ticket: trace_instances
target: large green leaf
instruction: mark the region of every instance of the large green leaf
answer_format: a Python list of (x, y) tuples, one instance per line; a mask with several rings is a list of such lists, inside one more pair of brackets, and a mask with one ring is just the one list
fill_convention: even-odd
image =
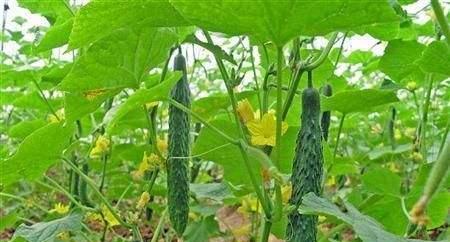
[(68, 122), (72, 122), (83, 117), (88, 114), (93, 112), (97, 110), (105, 100), (117, 94), (121, 89), (112, 89), (93, 97), (87, 97), (79, 92), (70, 93), (66, 93), (64, 99), (64, 103), (65, 117)]
[(356, 233), (363, 242), (387, 242), (385, 241), (393, 242), (425, 242), (421, 240), (416, 240), (406, 239), (388, 232), (384, 230), (380, 224), (372, 218), (360, 213), (354, 206), (347, 202), (344, 202), (345, 209), (340, 208), (326, 199), (318, 197), (314, 193), (309, 193), (303, 197), (302, 204), (299, 210), (302, 213), (324, 214), (336, 217), (339, 219), (352, 226)]
[(50, 50), (54, 48), (56, 48), (68, 43), (69, 38), (72, 28), (73, 22), (73, 18), (67, 19), (69, 20), (60, 19), (49, 29), (37, 46), (35, 50), (35, 51), (40, 52)]
[(443, 74), (450, 77), (450, 47), (444, 42), (435, 41), (428, 46), (425, 50), (422, 57), (418, 62), (421, 68), (426, 72)]
[(267, 0), (239, 1), (219, 0), (215, 1), (193, 0), (170, 0), (173, 6), (187, 19), (195, 25), (208, 30), (233, 35), (249, 35), (263, 42), (270, 40), (275, 42), (276, 46), (282, 46), (292, 38), (299, 35), (323, 35), (335, 31), (348, 31), (358, 27), (381, 23), (395, 22), (399, 19), (387, 1), (372, 1), (368, 0), (356, 1), (346, 0), (324, 1), (297, 0), (287, 1), (271, 1)]
[(354, 112), (360, 112), (369, 111), (373, 108), (382, 105), (399, 101), (396, 95), (395, 91), (389, 90), (366, 89), (364, 90), (353, 90), (340, 92), (336, 94), (331, 97), (323, 97), (321, 104), (322, 111), (338, 111), (346, 114)]
[(46, 1), (40, 0), (18, 0), (19, 5), (29, 10), (33, 13), (41, 14), (47, 18), (50, 22), (54, 22), (58, 17), (69, 18), (72, 14), (69, 9), (62, 0), (44, 0)]
[(36, 130), (46, 125), (48, 123), (47, 122), (43, 120), (38, 119), (36, 120), (26, 120), (18, 123), (13, 126), (9, 129), (8, 135), (13, 138), (23, 139), (29, 135)]
[(120, 2), (105, 0), (93, 1), (82, 7), (76, 17), (69, 43), (71, 48), (78, 48), (94, 42), (112, 33), (116, 30), (122, 28), (134, 27), (138, 25), (149, 27), (165, 27), (184, 26), (188, 24), (168, 2), (167, 0), (131, 0)]
[(111, 130), (124, 115), (133, 110), (148, 103), (158, 101), (162, 101), (167, 99), (171, 89), (180, 78), (182, 73), (176, 72), (166, 78), (166, 80), (159, 84), (149, 89), (139, 89), (128, 98), (127, 98), (125, 102), (119, 106), (117, 106), (110, 110), (105, 116), (104, 123), (107, 124), (107, 132), (109, 133)]
[(398, 82), (407, 77), (421, 77), (422, 73), (419, 67), (416, 62), (421, 56), (425, 46), (415, 41), (408, 41), (394, 40), (389, 42), (384, 54), (379, 63), (379, 67), (381, 71), (388, 75), (394, 80)]
[(53, 220), (48, 222), (42, 222), (34, 224), (30, 226), (23, 224), (18, 227), (14, 234), (14, 238), (21, 237), (25, 239), (29, 242), (53, 242), (57, 235), (63, 232), (76, 232), (81, 230), (82, 226), (82, 215), (77, 213), (78, 214), (72, 214), (60, 219)]
[(8, 185), (9, 184), (17, 181), (22, 178), (29, 180), (35, 179), (43, 175), (46, 170), (59, 159), (63, 151), (69, 144), (70, 137), (72, 136), (74, 130), (74, 126), (70, 125), (65, 126), (61, 123), (51, 123), (37, 130), (25, 138), (14, 155), (8, 159), (0, 161), (1, 168), (0, 173), (0, 184)]
[(208, 216), (203, 218), (199, 221), (193, 223), (188, 226), (184, 234), (184, 241), (189, 242), (201, 242), (208, 241), (209, 238), (214, 235), (218, 235), (220, 233), (219, 226), (217, 222), (214, 217), (216, 216)]
[(364, 186), (368, 191), (379, 194), (384, 195), (390, 195), (400, 197), (400, 189), (402, 181), (401, 177), (394, 173), (388, 169), (384, 168), (376, 168), (365, 172), (362, 177), (362, 182)]
[(233, 197), (233, 195), (227, 185), (223, 183), (208, 183), (206, 184), (190, 184), (190, 191), (195, 194), (196, 198), (199, 199), (211, 199), (217, 201), (221, 201), (227, 198), (229, 198)]
[(166, 60), (169, 53), (169, 48), (176, 42), (177, 38), (176, 34), (168, 29), (144, 28), (132, 28), (119, 30), (91, 46), (86, 53), (79, 58), (70, 72), (59, 86), (61, 90), (73, 92), (85, 92), (85, 94), (94, 91), (106, 91), (112, 89), (131, 87), (137, 88), (140, 82), (144, 80), (149, 70)]
[[(249, 177), (247, 168), (246, 167), (240, 151), (238, 147), (230, 143), (225, 139), (205, 126), (201, 131), (193, 147), (193, 155), (198, 155), (203, 159), (213, 161), (223, 167), (224, 171), (224, 179), (235, 185), (251, 184), (251, 181)], [(220, 130), (232, 137), (238, 137), (237, 132), (237, 128), (234, 123), (227, 120), (212, 120), (211, 124), (220, 128)], [(257, 178), (256, 180), (260, 182), (261, 168), (259, 161), (249, 156), (251, 165), (252, 171)]]

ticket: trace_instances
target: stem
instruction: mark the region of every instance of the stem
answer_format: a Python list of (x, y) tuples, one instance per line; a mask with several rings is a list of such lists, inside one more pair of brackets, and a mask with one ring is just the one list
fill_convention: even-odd
[(252, 67), (252, 70), (256, 87), (256, 90), (258, 94), (257, 97), (258, 97), (258, 101), (260, 110), (262, 110), (262, 100), (261, 95), (260, 88), (257, 77), (256, 72), (255, 64), (254, 61), (253, 50), (253, 46), (250, 46), (250, 55)]
[(334, 33), (329, 40), (329, 41), (327, 45), (318, 58), (313, 62), (309, 64), (305, 65), (300, 65), (297, 70), (294, 76), (294, 79), (290, 90), (287, 95), (286, 100), (283, 107), (283, 120), (285, 119), (291, 106), (293, 99), (295, 95), (295, 91), (297, 90), (299, 82), (304, 71), (311, 71), (320, 66), (326, 59), (326, 58), (330, 52), (333, 45), (337, 37), (337, 33)]
[(280, 153), (281, 145), (282, 121), (283, 121), (282, 116), (282, 110), (283, 106), (282, 99), (282, 77), (283, 55), (283, 51), (281, 46), (277, 50), (277, 101), (276, 116), (277, 114), (276, 123), (276, 144), (275, 148), (278, 150), (276, 158), (276, 166), (278, 169), (280, 168), (281, 152)]
[(166, 208), (161, 215), (160, 219), (156, 228), (153, 234), (153, 236), (151, 240), (151, 242), (157, 242), (158, 240), (158, 238), (162, 228), (162, 226), (164, 222), (167, 212), (168, 209)]
[(315, 69), (321, 65), (326, 59), (328, 55), (331, 50), (332, 46), (333, 46), (338, 34), (336, 31), (331, 37), (327, 45), (318, 58), (313, 62), (305, 66), (305, 70), (307, 71), (311, 71)]
[(428, 119), (428, 114), (431, 97), (431, 94), (433, 86), (433, 80), (431, 74), (429, 77), (429, 85), (426, 93), (425, 100), (423, 107), (421, 126), (420, 141), (419, 143), (422, 150), (422, 153), (425, 158), (426, 156), (426, 143), (425, 145), (426, 139), (426, 126)]
[(38, 90), (38, 91), (40, 94), (42, 99), (43, 99), (50, 111), (55, 117), (59, 122), (60, 120), (60, 119), (51, 105), (48, 100), (45, 96), (42, 90), (37, 82), (33, 77), (32, 80)]
[(333, 74), (336, 69), (338, 64), (343, 51), (343, 46), (347, 36), (348, 32), (346, 32), (343, 37), (342, 40), (336, 60), (334, 64), (333, 72)]
[(107, 200), (103, 195), (97, 188), (95, 182), (93, 181), (87, 176), (77, 167), (69, 160), (64, 157), (61, 159), (72, 168), (74, 172), (76, 172), (87, 184), (89, 186), (105, 205), (114, 217), (116, 218), (119, 223), (125, 227), (129, 228), (133, 228), (133, 226), (129, 224), (122, 220), (122, 218), (118, 215), (113, 207)]
[(444, 34), (447, 40), (447, 44), (450, 45), (450, 27), (445, 16), (442, 8), (438, 0), (431, 0), (431, 5), (435, 14), (437, 22), (438, 22), (441, 28), (442, 33)]
[(55, 187), (50, 186), (48, 187), (55, 188), (61, 192), (68, 197), (69, 200), (78, 207), (85, 210), (92, 211), (96, 211), (95, 209), (85, 206), (80, 203), (67, 191), (54, 180), (48, 176), (47, 175), (43, 176)]
[(444, 137), (439, 148), (439, 150), (438, 154), (440, 155), (442, 152), (445, 145), (446, 139), (445, 141), (445, 136), (446, 138), (449, 132), (450, 126), (450, 119), (449, 117), (446, 127), (446, 129), (445, 129), (443, 137)]
[[(23, 202), (21, 203), (25, 203), (28, 201), (25, 198), (11, 194), (2, 192), (0, 192), (0, 197), (4, 197), (13, 199)], [(46, 213), (49, 211), (40, 205), (32, 201), (31, 202), (32, 204), (41, 210)]]
[(272, 224), (273, 223), (269, 220), (265, 220), (264, 225), (263, 223), (262, 235), (260, 241), (263, 242), (267, 242), (269, 238)]
[(242, 157), (243, 157), (244, 161), (246, 167), (252, 184), (255, 190), (257, 197), (261, 204), (266, 217), (269, 219), (271, 218), (271, 210), (268, 205), (264, 195), (262, 191), (258, 185), (258, 183), (255, 176), (252, 171), (251, 167), (252, 167), (247, 154), (246, 149), (245, 151), (246, 144), (244, 140), (240, 140), (239, 144), (238, 145), (240, 149)]
[(335, 234), (348, 227), (348, 225), (344, 223), (343, 223), (334, 227), (327, 233), (323, 235), (319, 241), (320, 242), (325, 242), (329, 241), (328, 239)]
[(335, 147), (333, 155), (333, 161), (336, 157), (338, 148), (340, 140), (340, 136), (342, 131), (343, 125), (346, 115), (345, 112), (341, 118), (339, 125), (336, 141)]
[(103, 154), (102, 157), (103, 164), (102, 165), (102, 170), (101, 181), (99, 187), (99, 191), (102, 192), (104, 185), (105, 178), (106, 174), (107, 158), (108, 158), (106, 154)]
[(191, 111), (190, 109), (185, 107), (185, 106), (170, 98), (168, 98), (169, 103), (181, 110), (191, 115), (197, 119), (202, 123), (208, 128), (209, 128), (217, 134), (221, 136), (229, 142), (235, 145), (239, 145), (239, 141), (229, 136), (216, 127), (212, 125), (211, 124), (196, 113)]
[[(244, 132), (244, 127), (243, 129), (242, 124), (240, 121), (237, 110), (237, 102), (232, 86), (230, 86), (230, 80), (224, 65), (221, 59), (215, 54), (214, 55), (215, 59), (220, 71), (226, 87), (228, 95), (229, 95), (232, 106), (234, 116), (236, 124), (238, 128), (238, 131), (240, 135), (240, 137), (246, 140), (246, 136)], [(211, 37), (207, 31), (203, 31), (204, 34), (209, 44), (214, 45), (213, 41), (212, 41)]]

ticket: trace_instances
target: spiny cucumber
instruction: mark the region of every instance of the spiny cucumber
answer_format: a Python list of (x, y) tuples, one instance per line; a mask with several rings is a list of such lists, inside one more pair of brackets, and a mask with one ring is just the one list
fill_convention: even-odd
[[(312, 192), (317, 195), (321, 195), (321, 187), (323, 168), (322, 136), (320, 124), (320, 96), (318, 91), (310, 86), (302, 92), (302, 101), (301, 128), (298, 134), (292, 173), (291, 179), (292, 185), (292, 191), (289, 203), (297, 208), (301, 204), (302, 198), (305, 194)], [(317, 216), (313, 215), (301, 215), (296, 209), (288, 215), (288, 223), (286, 233), (286, 241), (291, 242), (315, 242), (317, 231)]]
[[(170, 104), (169, 111), (168, 151), (167, 170), (168, 204), (169, 217), (173, 227), (178, 235), (182, 235), (186, 227), (188, 221), (189, 205), (189, 187), (188, 168), (189, 158), (175, 158), (178, 157), (189, 157), (190, 153), (190, 118), (188, 114)], [(174, 64), (174, 71), (183, 71), (183, 75), (171, 92), (171, 97), (176, 101), (189, 108), (190, 108), (190, 92), (187, 79), (186, 70), (186, 65), (184, 56), (180, 53), (175, 57)]]

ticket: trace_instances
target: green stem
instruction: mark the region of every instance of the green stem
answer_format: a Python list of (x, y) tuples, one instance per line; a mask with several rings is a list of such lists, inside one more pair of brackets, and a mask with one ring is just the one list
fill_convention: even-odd
[(118, 215), (113, 207), (107, 200), (99, 190), (98, 190), (96, 185), (94, 181), (92, 180), (87, 176), (76, 166), (69, 160), (62, 156), (62, 160), (72, 168), (74, 172), (76, 172), (87, 184), (101, 200), (111, 213), (117, 220), (122, 226), (129, 228), (133, 228), (133, 226), (129, 224), (122, 220), (122, 218)]
[(263, 223), (262, 235), (260, 241), (263, 242), (267, 242), (269, 239), (271, 229), (272, 225), (272, 222), (269, 220), (265, 220), (264, 225)]
[(277, 104), (276, 113), (277, 117), (276, 122), (276, 143), (275, 147), (277, 150), (276, 163), (275, 163), (277, 168), (279, 169), (280, 167), (281, 154), (280, 150), (281, 146), (282, 120), (282, 110), (283, 106), (282, 99), (282, 78), (283, 56), (283, 51), (282, 47), (278, 47), (280, 48), (277, 48)]
[(59, 122), (60, 120), (60, 119), (51, 105), (48, 100), (45, 96), (42, 90), (37, 82), (33, 77), (32, 80), (38, 90), (38, 92), (39, 92), (42, 99), (43, 99), (49, 110), (55, 117)]
[(59, 191), (61, 192), (68, 197), (69, 200), (78, 207), (85, 210), (90, 211), (96, 211), (95, 209), (85, 206), (80, 203), (67, 191), (54, 180), (48, 176), (47, 175), (43, 176), (55, 187), (49, 186), (47, 187), (51, 188), (55, 188)]
[(442, 153), (443, 149), (445, 146), (445, 141), (446, 143), (445, 136), (446, 138), (449, 132), (450, 126), (450, 117), (447, 122), (446, 129), (445, 129), (443, 137), (445, 137), (442, 140), (441, 145), (440, 145), (438, 154), (440, 155)]
[(435, 14), (437, 22), (438, 22), (441, 28), (442, 33), (443, 33), (447, 40), (447, 44), (450, 45), (450, 27), (447, 21), (447, 19), (440, 4), (438, 0), (431, 0), (431, 5)]
[(428, 113), (431, 100), (431, 94), (433, 86), (433, 80), (431, 74), (429, 76), (429, 85), (426, 93), (425, 100), (423, 107), (421, 125), (420, 141), (419, 143), (422, 151), (423, 157), (426, 157), (426, 127), (428, 119)]
[(166, 208), (161, 215), (157, 226), (153, 234), (153, 236), (151, 240), (151, 242), (157, 242), (162, 229), (167, 212), (167, 208)]
[(344, 122), (346, 115), (345, 113), (344, 113), (341, 118), (339, 125), (336, 141), (335, 147), (333, 155), (333, 161), (336, 157), (338, 148), (340, 140), (340, 138)]
[(225, 139), (229, 142), (235, 145), (239, 145), (239, 141), (229, 136), (216, 127), (212, 125), (207, 121), (201, 117), (201, 116), (196, 113), (191, 111), (190, 109), (185, 107), (185, 106), (170, 98), (168, 98), (169, 103), (181, 110), (191, 115), (202, 123), (208, 128)]
[[(2, 192), (0, 192), (0, 197), (4, 197), (13, 199), (23, 202), (21, 203), (25, 203), (28, 201), (25, 198), (11, 194)], [(36, 203), (35, 202), (31, 202), (32, 204), (47, 214), (48, 210)]]
[(264, 189), (261, 189), (254, 174), (253, 173), (251, 164), (248, 158), (247, 152), (246, 152), (245, 148), (247, 144), (246, 144), (244, 140), (240, 140), (239, 145), (238, 145), (246, 167), (252, 184), (255, 190), (255, 192), (260, 202), (266, 217), (266, 218), (270, 219), (272, 215), (271, 214), (271, 210), (263, 193)]
[(259, 87), (258, 79), (256, 74), (256, 70), (254, 61), (253, 50), (253, 46), (251, 46), (250, 49), (250, 55), (252, 67), (252, 70), (255, 83), (257, 94), (259, 106), (260, 110), (262, 110), (262, 102), (260, 86)]
[[(226, 70), (225, 66), (220, 58), (214, 53), (213, 53), (217, 64), (221, 73), (225, 85), (232, 105), (233, 112), (236, 124), (237, 125), (239, 134), (242, 139), (246, 140), (246, 136), (241, 122), (240, 121), (237, 110), (237, 101), (234, 93), (233, 88), (230, 84), (230, 80)], [(203, 31), (204, 34), (209, 44), (214, 45), (213, 41), (212, 41), (211, 37), (207, 31)]]
[(287, 95), (286, 100), (283, 107), (283, 120), (285, 119), (292, 104), (293, 99), (295, 95), (295, 93), (298, 87), (299, 82), (301, 79), (302, 74), (306, 71), (311, 71), (320, 66), (326, 59), (331, 50), (332, 47), (337, 37), (337, 33), (334, 33), (329, 40), (328, 44), (317, 59), (311, 63), (306, 65), (302, 64), (299, 66), (295, 74), (294, 75), (294, 79), (292, 83), (291, 88)]
[(327, 46), (325, 48), (321, 53), (319, 57), (313, 62), (305, 66), (305, 71), (311, 71), (315, 69), (321, 65), (326, 59), (331, 50), (331, 49), (334, 44), (338, 34), (336, 31), (331, 37), (328, 42)]
[(101, 181), (99, 187), (99, 191), (102, 192), (103, 190), (106, 174), (106, 170), (108, 157), (107, 154), (103, 154), (102, 157), (103, 164), (102, 165), (102, 170)]
[(323, 235), (319, 241), (320, 242), (325, 242), (329, 241), (328, 239), (335, 234), (348, 227), (348, 225), (344, 223), (343, 223), (334, 227), (328, 232)]

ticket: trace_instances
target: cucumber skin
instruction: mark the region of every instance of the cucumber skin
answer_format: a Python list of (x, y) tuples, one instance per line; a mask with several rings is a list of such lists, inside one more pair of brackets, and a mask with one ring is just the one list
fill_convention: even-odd
[[(328, 141), (328, 137), (329, 131), (330, 121), (331, 113), (330, 111), (326, 111), (322, 113), (321, 122), (321, 124), (322, 134), (325, 141)], [(325, 84), (322, 91), (323, 95), (328, 97), (332, 96), (332, 88), (330, 84)]]
[[(302, 197), (306, 194), (310, 192), (320, 195), (322, 190), (321, 185), (322, 181), (323, 167), (322, 134), (320, 124), (320, 96), (317, 90), (312, 88), (307, 88), (302, 95), (302, 103), (301, 128), (298, 134), (291, 179), (292, 185), (292, 191), (289, 203), (297, 207), (301, 204)], [(316, 242), (318, 216), (314, 215), (305, 215), (299, 214), (296, 210), (288, 215), (288, 223), (286, 233), (286, 241), (291, 242)]]
[[(180, 237), (185, 229), (188, 221), (189, 207), (189, 176), (188, 172), (189, 162), (189, 158), (170, 158), (173, 157), (190, 157), (190, 118), (188, 114), (170, 104), (169, 111), (168, 151), (167, 171), (168, 206), (169, 217), (173, 227)], [(174, 66), (174, 70), (182, 71), (183, 75), (171, 91), (171, 97), (178, 102), (189, 108), (190, 108), (190, 92), (187, 79), (185, 59), (180, 53), (175, 57)]]

